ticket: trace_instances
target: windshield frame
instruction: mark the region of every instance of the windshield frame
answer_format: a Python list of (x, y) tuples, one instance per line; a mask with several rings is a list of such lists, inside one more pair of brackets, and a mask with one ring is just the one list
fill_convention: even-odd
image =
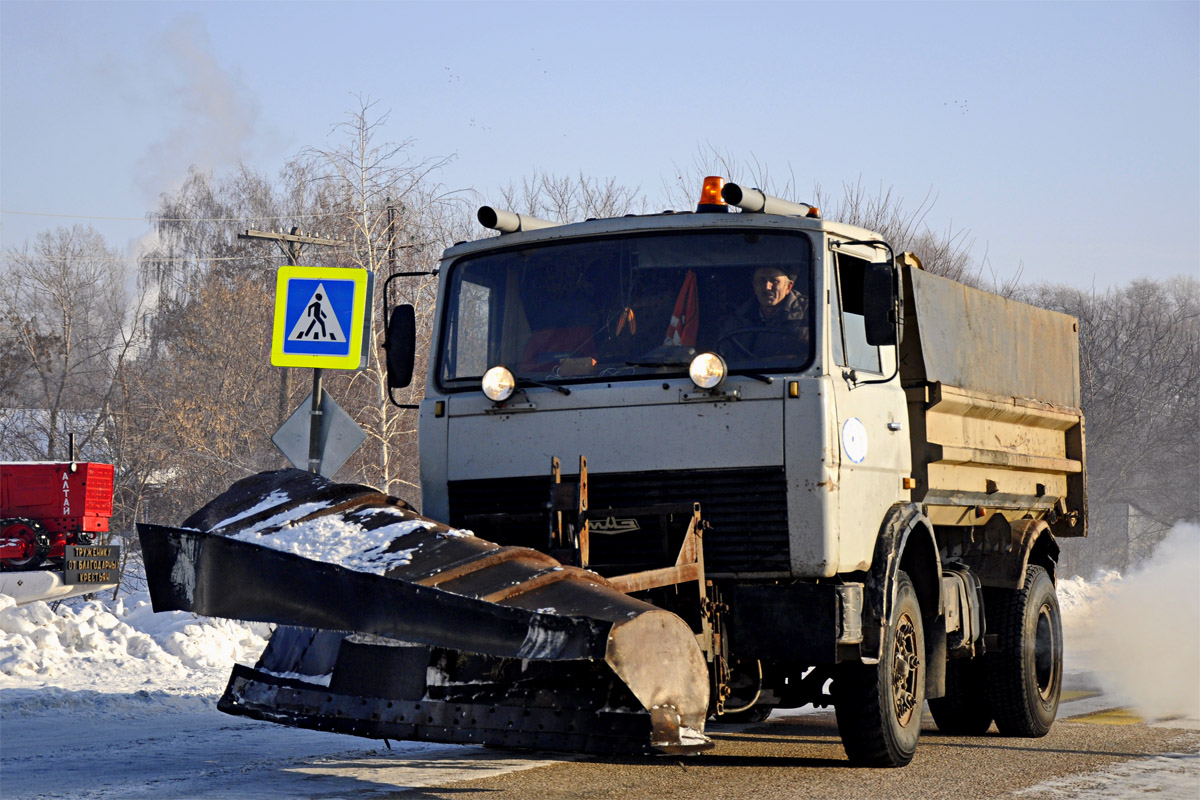
[[(444, 378), (449, 340), (452, 334), (451, 315), (457, 300), (453, 296), (460, 272), (465, 265), (483, 258), (513, 251), (578, 245), (582, 246), (599, 241), (655, 237), (692, 237), (719, 234), (737, 234), (801, 239), (807, 260), (807, 280), (797, 279), (794, 291), (808, 298), (808, 330), (809, 344), (806, 358), (778, 366), (747, 365), (743, 366), (729, 365), (729, 375), (798, 374), (809, 370), (815, 362), (820, 344), (817, 340), (824, 304), (816, 298), (817, 273), (821, 266), (817, 257), (819, 233), (799, 228), (764, 228), (759, 226), (733, 224), (728, 226), (678, 227), (615, 231), (567, 237), (557, 236), (535, 241), (519, 241), (464, 253), (454, 258), (442, 268), (443, 292), (441, 309), (437, 319), (436, 346), (431, 370), (432, 382), (439, 392), (450, 394), (478, 391), (481, 386), (476, 376), (448, 379)], [(664, 378), (688, 378), (687, 362), (678, 366), (658, 367), (650, 371), (635, 371), (628, 374), (597, 374), (533, 380), (517, 375), (520, 386), (535, 385), (566, 386), (586, 384), (660, 380)], [(747, 297), (753, 296), (747, 288)]]

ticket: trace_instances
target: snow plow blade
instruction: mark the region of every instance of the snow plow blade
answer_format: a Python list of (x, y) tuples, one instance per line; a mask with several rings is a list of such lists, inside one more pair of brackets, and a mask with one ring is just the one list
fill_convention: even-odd
[(600, 575), (563, 564), (533, 549), (498, 546), (420, 516), (403, 502), (363, 486), (336, 484), (297, 469), (255, 475), (237, 483), (176, 528), (142, 524), (139, 531), (154, 608), (280, 624), (255, 668), (236, 665), (218, 709), (295, 726), (366, 736), (592, 753), (696, 752), (713, 746), (702, 732), (710, 698), (707, 666), (694, 632), (680, 617), (622, 593)]

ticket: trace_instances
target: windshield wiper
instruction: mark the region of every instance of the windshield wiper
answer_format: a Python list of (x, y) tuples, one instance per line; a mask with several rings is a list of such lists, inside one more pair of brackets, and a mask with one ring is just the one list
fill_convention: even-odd
[[(628, 361), (624, 362), (626, 366), (642, 367), (649, 368), (685, 368), (689, 366), (690, 362), (675, 361), (667, 361)], [(730, 374), (738, 374), (768, 384), (773, 384), (774, 378), (762, 374), (751, 372), (740, 372)]]
[(686, 368), (690, 362), (678, 361), (628, 361), (624, 362), (626, 366), (654, 368), (665, 368), (669, 367), (682, 368)]
[(551, 389), (564, 395), (572, 394), (569, 388), (559, 385), (542, 382), (522, 377), (516, 378), (518, 388), (522, 388), (532, 386)]

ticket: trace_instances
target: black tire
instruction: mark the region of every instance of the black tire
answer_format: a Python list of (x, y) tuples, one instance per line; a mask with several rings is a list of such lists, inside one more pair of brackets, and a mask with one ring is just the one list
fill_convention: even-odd
[(952, 735), (974, 736), (981, 735), (988, 731), (993, 721), (993, 713), (988, 695), (986, 663), (983, 658), (950, 660), (947, 664), (946, 685), (946, 696), (928, 700), (930, 711), (940, 731)]
[(1027, 569), (1023, 587), (1019, 590), (992, 590), (985, 604), (988, 611), (988, 628), (998, 634), (998, 651), (987, 655), (989, 696), (998, 730), (1005, 736), (1036, 738), (1048, 733), (1056, 716), (1062, 688), (1063, 642), (1061, 617), (1053, 582), (1044, 568), (1031, 564)]
[(837, 722), (844, 749), (851, 762), (860, 766), (897, 767), (906, 765), (912, 760), (918, 743), (925, 696), (925, 645), (919, 604), (913, 585), (905, 572), (901, 571), (897, 576), (895, 599), (884, 638), (880, 661), (873, 665), (855, 663), (840, 665), (832, 688)]

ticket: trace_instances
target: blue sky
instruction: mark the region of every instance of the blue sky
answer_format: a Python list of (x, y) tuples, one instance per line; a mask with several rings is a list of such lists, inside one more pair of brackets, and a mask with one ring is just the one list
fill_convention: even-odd
[(221, 173), (239, 160), (271, 173), (305, 145), (330, 146), (331, 129), (367, 95), (391, 111), (386, 140), (413, 140), (412, 156), (453, 158), (438, 177), (448, 188), (472, 188), (491, 199), (497, 187), (539, 171), (612, 178), (645, 191), (654, 206), (666, 207), (665, 184), (709, 147), (766, 165), (776, 178), (794, 178), (803, 197), (815, 183), (837, 193), (844, 181), (889, 189), (913, 208), (931, 193), (937, 198), (925, 221), (934, 229), (967, 229), (994, 274), (1104, 288), (1140, 275), (1200, 274), (1200, 3), (736, 3), (247, 3), (3, 2), (0, 12), (0, 245), (13, 248), (56, 224), (90, 223), (123, 249), (148, 229), (143, 220), (161, 192), (175, 188), (191, 164)]

